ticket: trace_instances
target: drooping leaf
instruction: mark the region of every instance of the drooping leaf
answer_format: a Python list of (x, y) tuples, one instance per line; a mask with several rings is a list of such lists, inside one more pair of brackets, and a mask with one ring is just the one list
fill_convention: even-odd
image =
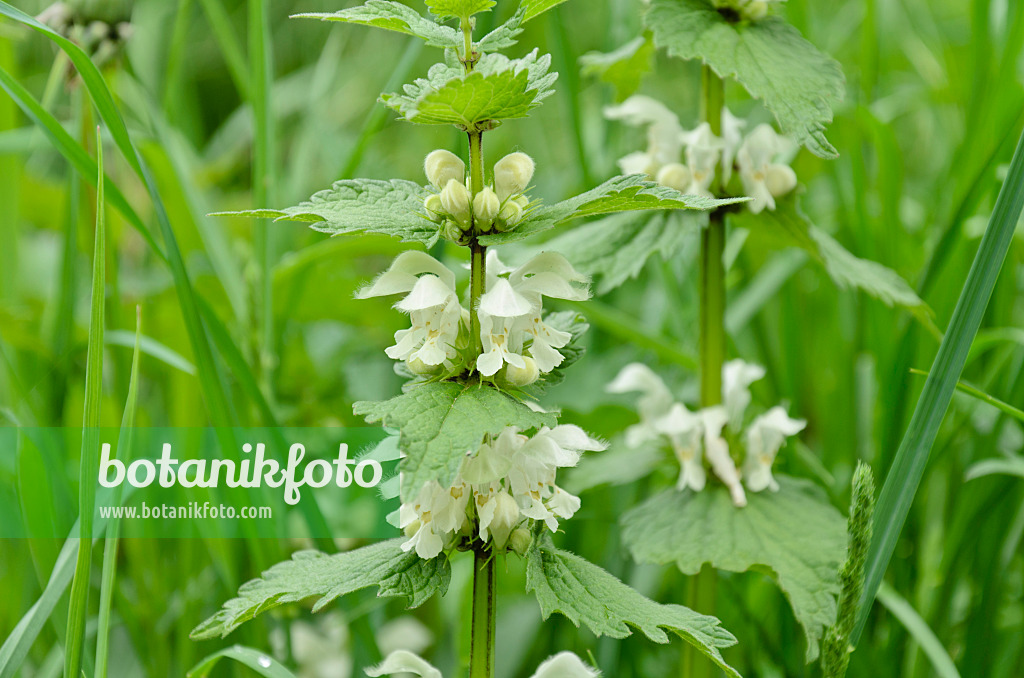
[(403, 479), (402, 496), (407, 499), (414, 496), (425, 483), (435, 480), (445, 486), (452, 482), (465, 455), (479, 447), (485, 435), (497, 435), (508, 426), (516, 426), (522, 430), (555, 425), (556, 419), (553, 414), (536, 412), (509, 395), (491, 386), (448, 382), (433, 382), (415, 386), (402, 395), (383, 401), (354, 403), (354, 414), (365, 416), (368, 423), (380, 422), (384, 426), (400, 429), (400, 447), (406, 455), (400, 463)]
[(231, 659), (246, 666), (265, 678), (297, 678), (286, 667), (263, 651), (238, 645), (234, 645), (219, 651), (205, 658), (187, 672), (186, 678), (206, 678), (221, 659)]
[(543, 13), (552, 9), (556, 6), (566, 2), (566, 0), (521, 0), (520, 8), (525, 10), (525, 15), (524, 22), (532, 19)]
[(217, 213), (211, 216), (242, 216), (273, 219), (277, 221), (295, 221), (311, 223), (314, 230), (334, 235), (359, 232), (376, 233), (397, 237), (404, 241), (423, 243), (430, 246), (439, 239), (438, 225), (426, 218), (422, 202), (430, 193), (429, 189), (409, 181), (394, 179), (389, 181), (365, 179), (335, 181), (332, 188), (317, 192), (307, 202), (282, 210), (264, 209)]
[(488, 246), (515, 242), (574, 219), (618, 212), (650, 210), (672, 210), (685, 209), (706, 210), (724, 205), (747, 201), (747, 198), (732, 198), (721, 200), (699, 196), (682, 194), (675, 190), (652, 182), (643, 173), (615, 177), (590, 190), (563, 201), (547, 206), (541, 206), (527, 211), (525, 218), (512, 231), (486, 235), (479, 238), (480, 243)]
[(687, 239), (707, 224), (707, 213), (693, 211), (647, 213), (619, 213), (572, 229), (544, 244), (548, 248), (565, 253), (575, 268), (596, 277), (595, 294), (600, 295), (606, 294), (640, 273), (651, 256), (658, 254), (665, 260), (669, 260), (679, 252)]
[(580, 62), (583, 75), (597, 77), (615, 87), (615, 101), (622, 102), (639, 88), (642, 78), (653, 68), (654, 46), (650, 33), (645, 33), (609, 53), (591, 52), (580, 56)]
[(753, 233), (762, 233), (787, 245), (798, 247), (806, 251), (823, 266), (834, 282), (841, 288), (857, 288), (891, 306), (901, 306), (910, 310), (928, 326), (932, 325), (930, 310), (909, 285), (898, 273), (879, 263), (857, 257), (844, 248), (837, 240), (815, 226), (799, 208), (796, 196), (789, 196), (777, 202), (775, 211), (766, 210), (756, 216), (745, 210), (730, 215), (731, 223), (749, 229)]
[(422, 15), (405, 5), (391, 0), (368, 0), (366, 4), (330, 13), (305, 13), (294, 15), (293, 18), (309, 18), (371, 26), (422, 38), (429, 46), (460, 49), (463, 45), (463, 36), (455, 28), (440, 24)]
[(444, 18), (453, 17), (457, 18), (468, 17), (481, 12), (489, 10), (496, 4), (495, 0), (426, 0), (428, 10), (437, 17)]
[(428, 76), (404, 87), (404, 93), (383, 94), (380, 100), (399, 113), (406, 121), (423, 124), (453, 124), (469, 129), (479, 129), (494, 121), (524, 117), (545, 98), (554, 92), (553, 85), (558, 73), (550, 72), (551, 55), (540, 56), (536, 49), (522, 58), (513, 60), (499, 54), (485, 54), (477, 63), (473, 71), (467, 74), (461, 67), (451, 64), (436, 64), (429, 69)]
[(719, 485), (697, 493), (670, 489), (654, 496), (627, 512), (622, 519), (623, 541), (638, 562), (663, 564), (674, 563), (685, 574), (697, 574), (704, 563), (727, 571), (768, 570), (788, 599), (807, 639), (806, 660), (810, 662), (817, 657), (823, 630), (835, 622), (838, 590), (837, 572), (846, 550), (846, 522), (818, 488), (809, 481), (777, 476), (781, 488), (779, 492), (748, 493), (748, 505), (740, 510), (734, 506), (726, 489)]
[(527, 591), (536, 595), (544, 620), (557, 611), (578, 626), (583, 622), (594, 634), (623, 639), (632, 634), (633, 629), (638, 629), (651, 640), (658, 643), (670, 642), (666, 631), (674, 633), (698, 649), (733, 678), (739, 678), (739, 674), (725, 662), (719, 650), (735, 645), (736, 639), (721, 626), (718, 619), (700, 614), (680, 605), (665, 605), (650, 600), (598, 566), (578, 556), (554, 547), (549, 534), (543, 533), (538, 535), (526, 558)]
[(825, 126), (833, 120), (832, 107), (844, 97), (845, 81), (839, 64), (803, 38), (797, 30), (779, 17), (769, 17), (756, 21), (732, 21), (716, 9), (709, 0), (654, 0), (644, 22), (654, 35), (655, 46), (666, 49), (670, 55), (684, 59), (703, 59), (720, 77), (736, 79), (753, 97), (761, 100), (776, 117), (783, 131), (804, 145), (814, 154), (824, 158), (836, 157), (837, 153), (824, 135)]
[(401, 550), (402, 538), (369, 545), (352, 551), (330, 555), (314, 551), (298, 552), (289, 560), (278, 563), (241, 587), (236, 598), (228, 600), (218, 612), (196, 627), (190, 634), (194, 640), (225, 636), (243, 623), (272, 608), (318, 596), (312, 612), (317, 612), (339, 597), (372, 586), (379, 587), (378, 596), (402, 596), (410, 608), (418, 607), (436, 593), (446, 593), (450, 577), (450, 566), (444, 554), (430, 560), (424, 560), (415, 553)]

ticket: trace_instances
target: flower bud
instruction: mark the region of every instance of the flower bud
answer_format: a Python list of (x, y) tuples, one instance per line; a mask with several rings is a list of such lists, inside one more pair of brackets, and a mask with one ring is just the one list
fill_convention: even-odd
[(795, 173), (789, 166), (783, 165), (770, 165), (765, 172), (765, 182), (768, 189), (772, 196), (777, 197), (787, 194), (795, 188), (797, 184), (797, 178)]
[(407, 368), (414, 374), (419, 375), (428, 375), (437, 371), (438, 365), (429, 365), (419, 358), (411, 358), (406, 361)]
[(444, 212), (451, 216), (464, 230), (470, 225), (470, 207), (471, 197), (469, 191), (463, 182), (452, 178), (447, 183), (440, 194), (440, 199)]
[(459, 243), (462, 239), (463, 231), (455, 221), (451, 219), (447, 219), (441, 227), (441, 231), (444, 238), (454, 243)]
[(534, 359), (528, 356), (523, 356), (524, 367), (520, 368), (511, 364), (507, 365), (506, 372), (506, 380), (512, 385), (521, 387), (529, 385), (537, 381), (540, 375), (539, 369)]
[(444, 211), (441, 201), (440, 196), (436, 194), (430, 194), (424, 201), (424, 206), (427, 211), (427, 217), (438, 222), (441, 220), (441, 216)]
[(682, 164), (678, 163), (670, 163), (661, 168), (657, 175), (656, 182), (661, 185), (685, 193), (689, 188), (693, 179), (693, 176), (689, 168)]
[(767, 15), (768, 9), (768, 3), (763, 0), (753, 0), (746, 5), (741, 11), (742, 18), (752, 21), (756, 21), (762, 19)]
[(522, 528), (516, 528), (509, 537), (509, 547), (516, 553), (524, 556), (532, 544), (532, 536), (529, 530)]
[(497, 230), (504, 231), (516, 225), (521, 219), (523, 210), (518, 203), (512, 200), (507, 200), (498, 215)]
[(495, 188), (499, 199), (503, 201), (510, 196), (522, 193), (528, 186), (533, 176), (535, 167), (534, 161), (527, 154), (520, 152), (515, 152), (504, 157), (495, 164), (494, 169)]
[(444, 188), (452, 179), (462, 184), (465, 179), (465, 164), (461, 158), (443, 148), (431, 152), (425, 159), (424, 168), (428, 180), (437, 188)]
[(485, 187), (475, 195), (473, 202), (473, 212), (475, 223), (478, 229), (482, 231), (489, 230), (499, 212), (501, 207), (499, 199), (493, 190), (489, 187)]

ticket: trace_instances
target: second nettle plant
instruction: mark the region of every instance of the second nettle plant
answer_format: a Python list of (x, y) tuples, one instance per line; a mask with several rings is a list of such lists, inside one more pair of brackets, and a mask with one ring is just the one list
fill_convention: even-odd
[[(514, 242), (576, 218), (623, 211), (705, 209), (737, 201), (687, 195), (637, 174), (616, 177), (583, 194), (547, 206), (528, 195), (535, 164), (525, 152), (511, 153), (492, 165), (485, 162), (483, 136), (505, 120), (523, 117), (551, 93), (557, 74), (549, 71), (550, 57), (534, 51), (514, 60), (497, 52), (514, 46), (523, 24), (559, 3), (555, 0), (523, 0), (510, 19), (482, 37), (473, 37), (474, 14), (492, 9), (492, 0), (427, 0), (432, 19), (396, 2), (370, 0), (364, 5), (330, 14), (302, 15), (325, 20), (369, 25), (413, 35), (444, 51), (444, 60), (429, 68), (428, 75), (381, 99), (410, 123), (454, 125), (468, 136), (467, 160), (443, 149), (430, 153), (423, 163), (429, 186), (406, 180), (342, 180), (295, 208), (240, 213), (255, 217), (307, 222), (324, 233), (379, 233), (429, 247), (444, 240), (469, 249), (469, 288), (460, 293), (457, 273), (426, 252), (412, 248), (397, 257), (391, 267), (359, 293), (360, 297), (398, 296), (395, 308), (409, 315), (411, 328), (397, 332), (386, 352), (408, 380), (401, 395), (385, 401), (356, 403), (354, 412), (398, 432), (401, 507), (396, 520), (407, 536), (335, 555), (305, 552), (266, 571), (193, 632), (195, 639), (225, 635), (245, 621), (280, 604), (318, 597), (314, 612), (343, 595), (372, 586), (415, 607), (448, 590), (452, 557), (473, 557), (473, 572), (469, 676), (482, 678), (493, 676), (498, 566), (508, 555), (525, 559), (527, 590), (535, 594), (545, 620), (555, 611), (599, 634), (622, 639), (637, 629), (657, 643), (676, 633), (732, 676), (738, 676), (719, 653), (736, 641), (715, 619), (684, 607), (653, 602), (589, 561), (556, 547), (550, 535), (579, 509), (580, 499), (556, 485), (558, 469), (576, 465), (583, 452), (604, 449), (604, 444), (537, 405), (534, 398), (563, 378), (563, 371), (580, 357), (579, 336), (587, 327), (575, 313), (544, 313), (544, 297), (581, 301), (589, 296), (588, 280), (557, 252), (543, 252), (518, 266), (505, 266), (492, 247)], [(399, 651), (366, 672), (372, 676), (404, 672), (437, 678), (439, 671), (415, 655)], [(594, 677), (596, 671), (568, 652), (542, 663), (535, 677)]]

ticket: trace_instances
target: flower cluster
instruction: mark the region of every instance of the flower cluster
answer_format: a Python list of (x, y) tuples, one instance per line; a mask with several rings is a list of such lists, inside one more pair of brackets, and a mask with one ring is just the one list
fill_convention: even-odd
[[(683, 129), (677, 116), (663, 104), (650, 97), (635, 94), (620, 105), (605, 108), (605, 117), (634, 126), (647, 127), (648, 150), (631, 153), (618, 160), (622, 171), (627, 174), (646, 173), (661, 184), (684, 193), (713, 197), (711, 190), (719, 171), (720, 186), (728, 188), (734, 172), (738, 173), (743, 194), (752, 198), (746, 205), (755, 214), (767, 209), (775, 210), (775, 199), (792, 191), (797, 186), (797, 178), (793, 170), (779, 158), (796, 152), (796, 144), (777, 133), (769, 124), (760, 124), (744, 137), (743, 132), (746, 122), (735, 117), (727, 109), (723, 109), (721, 136), (716, 136), (706, 122), (689, 131)], [(685, 162), (680, 162), (685, 152)]]
[[(676, 488), (700, 491), (706, 486), (706, 472), (702, 460), (706, 457), (714, 473), (727, 487), (736, 506), (746, 505), (745, 488), (754, 492), (780, 489), (770, 470), (775, 458), (787, 437), (795, 435), (805, 428), (807, 422), (790, 418), (783, 407), (776, 406), (754, 418), (744, 429), (746, 411), (751, 402), (750, 385), (764, 376), (764, 368), (734, 359), (723, 366), (722, 404), (692, 411), (676, 400), (661, 378), (648, 367), (639, 363), (628, 364), (606, 388), (611, 393), (641, 392), (638, 406), (640, 422), (626, 430), (626, 444), (633, 448), (649, 440), (668, 440), (681, 466)], [(745, 442), (745, 455), (741, 474), (730, 452), (729, 440)]]
[[(406, 650), (392, 652), (380, 665), (366, 669), (365, 673), (372, 678), (388, 675), (400, 674), (417, 676), (421, 678), (442, 678), (442, 673), (428, 662), (417, 655)], [(531, 678), (598, 678), (599, 672), (587, 665), (574, 653), (566, 651), (551, 656), (541, 664)]]
[(400, 505), (399, 524), (409, 538), (402, 547), (426, 559), (435, 557), (443, 550), (456, 546), (464, 539), (471, 541), (477, 539), (497, 549), (511, 548), (522, 554), (531, 541), (530, 521), (542, 521), (552, 532), (558, 528), (558, 520), (571, 518), (580, 507), (580, 499), (555, 485), (557, 469), (575, 466), (583, 452), (603, 450), (605, 445), (589, 436), (577, 426), (561, 425), (554, 428), (543, 427), (530, 438), (511, 426), (486, 443), (463, 461), (455, 481), (447, 488), (432, 480), (422, 487), (413, 501)]
[(524, 153), (517, 152), (507, 155), (497, 162), (493, 169), (494, 182), (473, 195), (470, 189), (470, 181), (467, 177), (463, 160), (447, 150), (439, 149), (430, 153), (425, 160), (424, 167), (427, 178), (438, 192), (430, 194), (423, 203), (429, 219), (442, 224), (442, 231), (447, 239), (460, 243), (466, 233), (504, 232), (518, 224), (529, 204), (529, 198), (523, 194), (533, 177), (535, 166), (532, 158)]
[(569, 343), (572, 335), (544, 323), (542, 297), (584, 301), (588, 296), (587, 278), (576, 271), (562, 255), (552, 252), (541, 253), (517, 268), (504, 265), (493, 250), (488, 252), (486, 285), (478, 309), (482, 355), (463, 358), (463, 352), (469, 344), (470, 314), (459, 301), (454, 273), (425, 252), (410, 250), (399, 255), (388, 270), (356, 295), (360, 298), (405, 294), (394, 307), (409, 314), (413, 326), (395, 333), (395, 344), (385, 350), (390, 358), (403, 361), (414, 374), (425, 375), (443, 372), (450, 375), (461, 372), (466, 360), (476, 360), (475, 367), (482, 376), (502, 379), (510, 385), (520, 387), (530, 384), (562, 363), (564, 356), (558, 351)]

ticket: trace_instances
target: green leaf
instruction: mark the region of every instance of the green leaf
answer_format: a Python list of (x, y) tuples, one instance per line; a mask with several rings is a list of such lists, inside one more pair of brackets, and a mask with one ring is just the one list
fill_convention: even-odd
[(474, 50), (482, 54), (507, 49), (517, 44), (517, 37), (523, 31), (522, 26), (525, 20), (525, 11), (521, 6), (511, 18), (488, 33), (478, 42), (474, 44)]
[(561, 613), (578, 627), (583, 623), (594, 633), (620, 639), (632, 635), (632, 629), (638, 629), (651, 640), (658, 643), (669, 643), (668, 631), (674, 633), (701, 651), (733, 678), (739, 678), (739, 674), (727, 664), (719, 650), (736, 644), (736, 639), (721, 626), (717, 618), (700, 614), (680, 605), (666, 605), (652, 601), (596, 565), (578, 556), (554, 547), (549, 534), (543, 533), (538, 535), (526, 557), (527, 592), (534, 592), (540, 606), (543, 619), (547, 620), (555, 612)]
[(564, 483), (560, 478), (559, 483), (565, 490), (577, 495), (587, 490), (603, 485), (617, 486), (631, 483), (652, 473), (666, 458), (664, 450), (658, 445), (650, 444), (634, 449), (613, 442), (608, 450), (588, 458), (586, 463), (567, 470)]
[[(1023, 423), (1024, 423), (1024, 411), (989, 394), (969, 384), (959, 381), (955, 384), (957, 390), (994, 407), (999, 410)], [(926, 376), (928, 373), (921, 370), (911, 369), (910, 373)]]
[(428, 220), (423, 211), (423, 201), (430, 194), (430, 190), (413, 182), (395, 179), (389, 181), (365, 179), (335, 181), (332, 188), (317, 192), (307, 202), (282, 210), (264, 209), (217, 213), (211, 216), (241, 216), (273, 219), (277, 221), (295, 221), (311, 223), (314, 230), (335, 235), (361, 232), (382, 234), (397, 237), (406, 242), (417, 242), (432, 246), (439, 238), (438, 224)]
[(880, 494), (876, 512), (876, 524), (863, 595), (851, 644), (856, 645), (865, 626), (872, 602), (881, 583), (928, 463), (930, 452), (988, 305), (1024, 206), (1024, 134), (1019, 140), (988, 225), (941, 343), (909, 425), (891, 466)]
[(788, 599), (807, 639), (806, 661), (810, 662), (819, 655), (818, 644), (824, 630), (835, 622), (839, 588), (837, 574), (846, 550), (846, 522), (818, 488), (809, 481), (777, 476), (781, 488), (779, 492), (748, 493), (748, 506), (737, 510), (724, 487), (714, 486), (698, 493), (670, 489), (654, 496), (624, 514), (622, 521), (624, 543), (637, 561), (645, 563), (675, 563), (684, 574), (697, 574), (704, 563), (727, 571), (769, 570)]
[(463, 47), (464, 40), (460, 32), (449, 26), (439, 24), (403, 4), (389, 0), (369, 0), (363, 5), (329, 13), (305, 13), (293, 15), (293, 18), (309, 18), (371, 26), (422, 38), (428, 46), (459, 49)]
[(967, 469), (965, 476), (965, 481), (969, 481), (982, 477), (996, 474), (1017, 476), (1024, 479), (1024, 458), (1020, 457), (1006, 457), (1002, 458), (986, 459), (974, 464)]
[(565, 0), (521, 0), (520, 9), (525, 10), (525, 14), (524, 23), (549, 10), (567, 1)]
[(878, 593), (878, 600), (906, 629), (928, 659), (934, 670), (934, 675), (940, 678), (961, 678), (956, 665), (941, 641), (911, 604), (894, 589), (883, 582)]
[(400, 396), (384, 401), (354, 403), (354, 414), (365, 416), (368, 423), (380, 422), (383, 426), (400, 429), (400, 447), (406, 455), (399, 464), (403, 476), (402, 497), (413, 497), (425, 483), (434, 480), (445, 486), (452, 482), (465, 455), (477, 449), (486, 435), (499, 435), (506, 427), (515, 426), (522, 430), (556, 425), (556, 418), (553, 414), (536, 412), (511, 396), (491, 386), (448, 382), (433, 382), (415, 386)]
[(442, 18), (453, 17), (458, 18), (469, 17), (478, 13), (489, 10), (496, 4), (495, 0), (425, 0), (429, 11), (436, 16)]
[(418, 607), (436, 593), (446, 593), (450, 577), (448, 558), (443, 554), (431, 560), (424, 560), (414, 552), (404, 552), (401, 547), (404, 539), (393, 539), (339, 554), (329, 555), (314, 551), (303, 551), (263, 572), (261, 578), (249, 581), (239, 589), (238, 597), (228, 600), (218, 612), (195, 628), (189, 636), (197, 640), (225, 636), (243, 623), (268, 610), (286, 603), (297, 602), (313, 597), (319, 598), (312, 608), (316, 613), (339, 597), (372, 586), (379, 587), (378, 596), (402, 596), (410, 608)]
[(527, 211), (527, 215), (512, 231), (482, 236), (479, 240), (481, 244), (488, 245), (505, 244), (523, 239), (574, 219), (618, 212), (647, 210), (684, 209), (708, 210), (723, 205), (744, 202), (748, 198), (732, 198), (723, 200), (683, 194), (650, 181), (644, 173), (615, 177), (590, 190), (550, 206), (541, 206)]
[(837, 153), (824, 136), (825, 125), (832, 121), (832, 107), (844, 97), (845, 81), (839, 64), (803, 38), (797, 30), (778, 17), (770, 17), (754, 22), (731, 22), (716, 10), (708, 0), (654, 0), (644, 22), (654, 35), (655, 45), (682, 59), (701, 59), (721, 77), (735, 79), (754, 97), (761, 100), (775, 116), (783, 130), (819, 157), (828, 158), (836, 157)]
[(557, 73), (549, 72), (551, 55), (540, 56), (535, 48), (531, 53), (520, 59), (511, 60), (501, 54), (485, 54), (470, 73), (465, 73), (461, 67), (449, 64), (436, 64), (430, 68), (426, 79), (418, 79), (412, 84), (404, 86), (404, 94), (395, 93), (382, 95), (381, 101), (401, 114), (407, 121), (422, 124), (452, 124), (469, 129), (478, 129), (494, 125), (493, 121), (524, 117), (552, 92)]
[(583, 55), (579, 59), (583, 76), (597, 77), (615, 87), (615, 100), (621, 102), (637, 91), (644, 76), (653, 69), (654, 46), (650, 33), (645, 33), (610, 53), (591, 52)]
[(604, 295), (640, 273), (651, 256), (658, 254), (667, 261), (677, 255), (686, 241), (707, 224), (707, 213), (683, 211), (679, 212), (635, 213), (619, 213), (572, 229), (547, 242), (544, 247), (564, 253), (576, 269), (596, 277), (595, 295)]
[(891, 306), (896, 305), (910, 309), (926, 326), (933, 327), (930, 310), (909, 285), (898, 273), (876, 262), (856, 257), (828, 234), (814, 226), (799, 208), (795, 195), (777, 201), (775, 211), (767, 210), (755, 215), (745, 210), (729, 215), (732, 225), (749, 229), (754, 234), (766, 235), (786, 245), (800, 248), (808, 252), (821, 265), (839, 288), (854, 288), (859, 289)]
[(206, 678), (222, 658), (232, 659), (248, 667), (266, 678), (295, 678), (295, 674), (264, 652), (251, 648), (235, 645), (208, 656), (187, 672), (186, 678)]

